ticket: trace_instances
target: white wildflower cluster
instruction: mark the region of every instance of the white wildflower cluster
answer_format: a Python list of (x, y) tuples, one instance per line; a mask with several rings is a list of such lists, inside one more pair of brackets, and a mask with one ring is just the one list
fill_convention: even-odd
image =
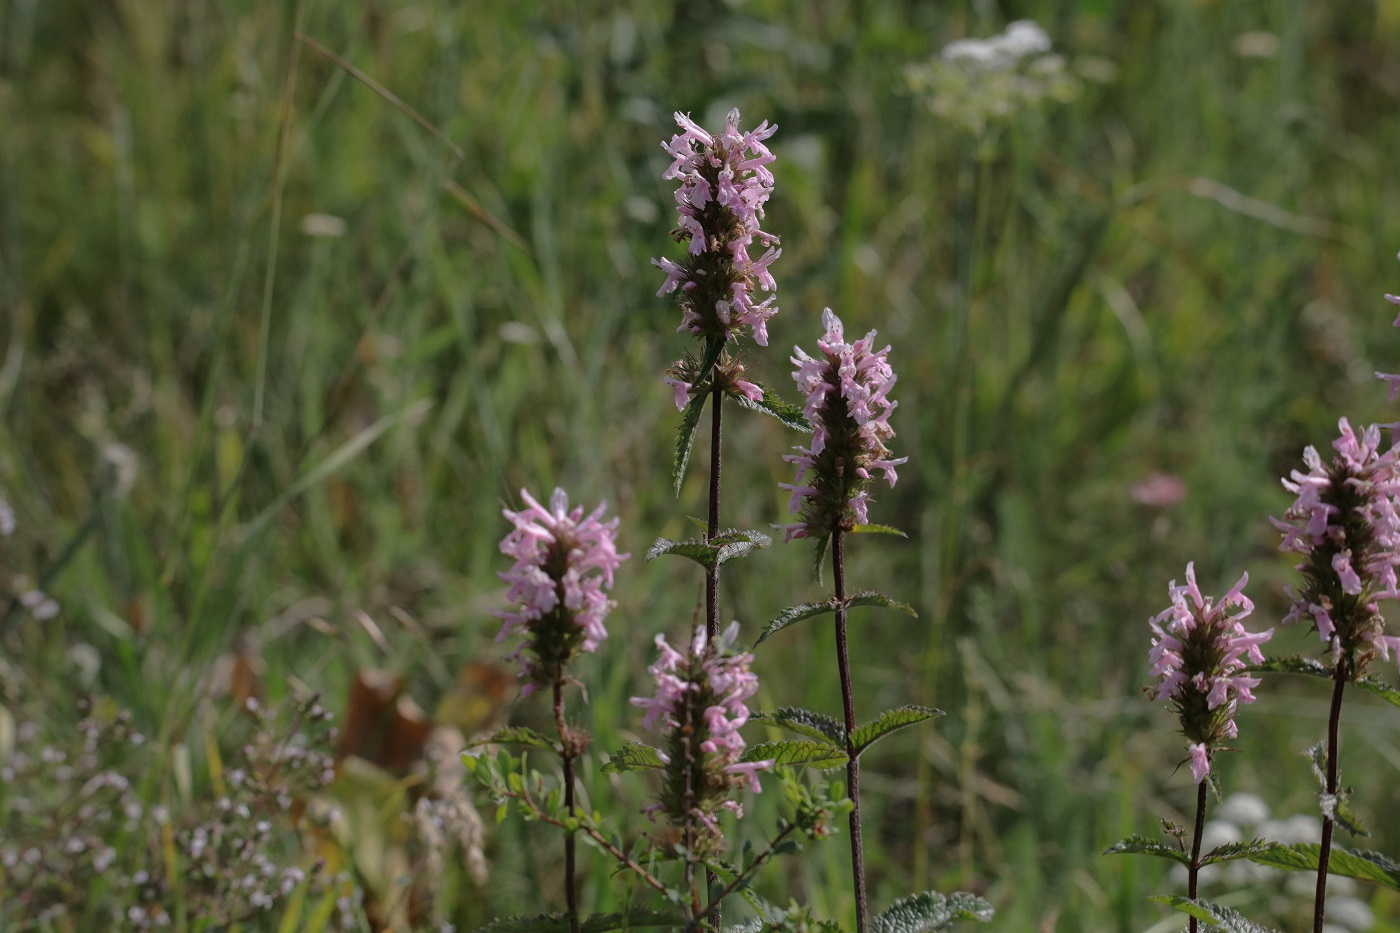
[[(1082, 89), (1082, 80), (1061, 55), (1053, 53), (1049, 35), (1035, 22), (1023, 20), (1010, 23), (1002, 34), (983, 39), (966, 38), (952, 42), (927, 62), (908, 67), (905, 75), (913, 92), (923, 97), (933, 113), (977, 135), (983, 132), (989, 124), (1008, 120), (1018, 113), (1048, 102), (1065, 103), (1077, 97)], [(1091, 75), (1100, 75), (1106, 70), (1100, 67), (1088, 69)]]

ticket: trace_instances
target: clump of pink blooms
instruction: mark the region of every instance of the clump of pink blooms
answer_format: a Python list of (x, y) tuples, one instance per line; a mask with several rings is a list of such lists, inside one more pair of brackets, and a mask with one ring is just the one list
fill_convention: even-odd
[(1185, 586), (1170, 583), (1172, 606), (1152, 619), (1151, 675), (1162, 678), (1161, 683), (1147, 688), (1149, 698), (1170, 700), (1188, 740), (1192, 773), (1198, 785), (1209, 772), (1211, 756), (1223, 741), (1237, 737), (1235, 718), (1238, 706), (1254, 702), (1253, 690), (1261, 681), (1244, 673), (1247, 663), (1262, 664), (1264, 659), (1260, 646), (1272, 637), (1273, 629), (1251, 634), (1241, 623), (1253, 611), (1253, 604), (1243, 593), (1247, 574), (1219, 601), (1201, 595), (1192, 564), (1187, 565)]
[(653, 697), (633, 697), (630, 702), (645, 711), (644, 725), (651, 730), (659, 726), (666, 736), (665, 748), (658, 752), (667, 766), (659, 809), (679, 824), (688, 814), (717, 834), (716, 812), (724, 808), (742, 816), (740, 804), (728, 798), (731, 790), (747, 781), (755, 793), (761, 789), (756, 772), (772, 767), (773, 761), (740, 762), (746, 745), (739, 731), (751, 716), (745, 702), (758, 691), (758, 679), (750, 669), (752, 654), (733, 650), (740, 628), (736, 621), (711, 642), (702, 626), (696, 628), (688, 655), (672, 649), (662, 634), (654, 639), (661, 656), (648, 670), (657, 685)]
[(1397, 497), (1400, 493), (1400, 448), (1381, 449), (1380, 426), (1368, 426), (1359, 438), (1344, 417), (1339, 423), (1340, 435), (1332, 444), (1337, 454), (1326, 464), (1313, 446), (1303, 452), (1307, 474), (1296, 470), (1282, 483), (1297, 499), (1274, 525), (1284, 534), (1280, 550), (1304, 555), (1297, 569), (1305, 576), (1302, 590), (1290, 593), (1294, 601), (1284, 623), (1309, 619), (1329, 648), (1334, 663), (1344, 665), (1346, 679), (1355, 679), (1377, 653), (1386, 659), (1393, 650), (1400, 662), (1400, 637), (1386, 635), (1378, 600), (1399, 598), (1396, 567), (1400, 567), (1400, 515), (1397, 511)]
[(515, 605), (509, 610), (493, 612), (505, 622), (496, 640), (500, 642), (517, 630), (524, 630), (524, 642), (514, 658), (522, 663), (523, 695), (554, 681), (576, 652), (592, 652), (607, 636), (604, 620), (615, 604), (604, 592), (613, 586), (614, 571), (631, 555), (618, 553), (615, 540), (618, 518), (602, 521), (606, 502), (585, 517), (583, 507), (569, 508), (567, 492), (556, 487), (546, 509), (522, 488), (521, 495), (528, 507), (518, 511), (504, 510), (503, 514), (514, 526), (501, 542), (500, 551), (516, 561), (510, 569), (497, 575), (510, 585), (506, 597)]
[(893, 458), (887, 444), (895, 435), (887, 419), (898, 404), (887, 397), (897, 378), (886, 359), (890, 346), (874, 351), (875, 330), (853, 343), (846, 343), (841, 320), (828, 308), (823, 313), (824, 336), (818, 341), (819, 355), (812, 356), (796, 346), (791, 361), (797, 368), (792, 375), (804, 399), (804, 413), (814, 430), (809, 447), (797, 447), (782, 459), (798, 465), (794, 482), (778, 484), (792, 493), (788, 511), (802, 516), (801, 522), (783, 527), (787, 538), (825, 537), (837, 528), (868, 523), (868, 482), (876, 472), (893, 487), (897, 480), (896, 468), (909, 458)]
[[(763, 143), (778, 129), (765, 122), (751, 131), (739, 131), (740, 111), (730, 110), (723, 132), (711, 134), (681, 112), (674, 115), (681, 132), (662, 145), (674, 160), (662, 177), (680, 181), (675, 197), (678, 208), (678, 226), (672, 233), (678, 242), (689, 242), (687, 256), (678, 262), (665, 258), (651, 260), (667, 275), (658, 296), (677, 292), (682, 313), (681, 331), (728, 341), (747, 325), (759, 346), (767, 346), (766, 321), (777, 312), (773, 296), (756, 301), (755, 288), (772, 293), (777, 287), (768, 267), (781, 255), (777, 237), (760, 229), (764, 206), (773, 191), (774, 178), (767, 166), (776, 158)], [(757, 258), (750, 256), (756, 242), (763, 251)]]

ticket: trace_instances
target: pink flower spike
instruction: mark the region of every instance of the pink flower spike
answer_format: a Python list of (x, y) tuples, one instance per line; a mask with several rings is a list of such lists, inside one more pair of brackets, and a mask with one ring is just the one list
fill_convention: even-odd
[(576, 652), (593, 652), (607, 634), (603, 621), (615, 604), (603, 592), (612, 585), (614, 572), (629, 555), (618, 553), (614, 542), (618, 520), (600, 521), (606, 507), (602, 504), (585, 519), (582, 507), (569, 508), (566, 491), (555, 488), (547, 510), (525, 489), (520, 494), (527, 507), (518, 511), (505, 510), (503, 515), (515, 525), (500, 543), (501, 552), (515, 561), (511, 569), (497, 575), (511, 586), (506, 593), (514, 608), (493, 613), (504, 622), (498, 641), (521, 629), (526, 637), (518, 655), (527, 684), (523, 694), (558, 675), (560, 667)]

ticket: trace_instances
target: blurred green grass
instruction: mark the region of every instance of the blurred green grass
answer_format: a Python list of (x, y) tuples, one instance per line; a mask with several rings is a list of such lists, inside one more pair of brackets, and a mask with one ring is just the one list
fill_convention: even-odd
[[(0, 10), (0, 360), (0, 486), (18, 512), (31, 576), (52, 567), (60, 618), (7, 631), (6, 695), (67, 716), (72, 643), (92, 644), (103, 661), (91, 686), (136, 709), (155, 734), (179, 736), (213, 659), (239, 644), (261, 656), (274, 697), (291, 677), (341, 698), (357, 665), (413, 670), (415, 697), (430, 710), (466, 660), (495, 657), (499, 510), (523, 486), (614, 503), (628, 551), (606, 651), (587, 665), (599, 749), (637, 728), (627, 704), (657, 631), (677, 632), (693, 617), (700, 584), (688, 568), (644, 564), (645, 546), (703, 509), (695, 476), (676, 503), (667, 484), (674, 413), (660, 370), (686, 348), (648, 258), (670, 253), (671, 190), (660, 178), (673, 109), (713, 123), (731, 106), (776, 123), (777, 187), (765, 226), (784, 238), (771, 349), (747, 354), (765, 382), (786, 384), (786, 347), (815, 340), (823, 306), (893, 342), (902, 480), (871, 512), (910, 531), (910, 542), (857, 542), (850, 579), (918, 604), (921, 619), (856, 618), (860, 709), (924, 702), (950, 714), (920, 735), (903, 735), (867, 765), (876, 903), (917, 887), (976, 887), (998, 904), (997, 930), (1140, 930), (1161, 916), (1143, 897), (1164, 887), (1161, 868), (1098, 855), (1106, 845), (1190, 804), (1167, 714), (1145, 701), (1147, 620), (1192, 559), (1207, 590), (1222, 591), (1247, 569), (1261, 625), (1282, 616), (1290, 571), (1266, 519), (1288, 505), (1277, 483), (1307, 444), (1326, 445), (1338, 419), (1391, 420), (1375, 371), (1400, 356), (1381, 293), (1396, 290), (1400, 195), (1388, 157), (1400, 148), (1397, 3), (1235, 4), (1185, 0), (1086, 3), (728, 2), (305, 4), (302, 29), (409, 103), (461, 147), (463, 158), (324, 57), (293, 43), (291, 4), (8, 1)], [(1113, 62), (1113, 78), (974, 137), (933, 117), (903, 75), (954, 38), (989, 35), (1023, 16), (1042, 23), (1065, 55)], [(1270, 683), (1243, 721), (1225, 785), (1255, 788), (1282, 813), (1311, 808), (1302, 748), (1316, 740), (1326, 697), (1306, 684)], [(776, 425), (730, 418), (725, 522), (751, 528), (784, 521), (787, 438)], [(1400, 724), (1357, 700), (1345, 756), (1381, 850), (1400, 851), (1400, 828), (1385, 821), (1400, 760)], [(725, 574), (724, 611), (752, 626), (817, 591), (801, 546), (764, 553)], [(836, 706), (828, 633), (815, 627), (758, 654), (767, 705)], [(842, 844), (803, 867), (802, 895), (844, 911)], [(503, 853), (488, 912), (513, 912), (540, 896)], [(1133, 503), (1130, 489), (1159, 470), (1186, 480), (1185, 500), (1162, 510)], [(277, 175), (284, 80), (292, 54), (296, 81)], [(1245, 33), (1277, 37), (1269, 57), (1238, 54)], [(343, 220), (341, 235), (307, 235), (314, 214)], [(382, 644), (353, 621), (359, 610), (383, 625)], [(129, 489), (116, 468), (125, 449), (138, 466)], [(310, 605), (336, 635), (298, 624)]]

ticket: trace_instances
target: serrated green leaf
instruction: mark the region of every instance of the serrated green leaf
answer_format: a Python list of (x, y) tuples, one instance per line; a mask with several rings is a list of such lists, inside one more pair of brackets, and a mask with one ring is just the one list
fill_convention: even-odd
[(1279, 673), (1288, 673), (1312, 676), (1330, 680), (1333, 676), (1331, 670), (1316, 659), (1299, 656), (1294, 656), (1286, 658), (1268, 658), (1264, 663), (1250, 666), (1248, 670), (1252, 672)]
[(870, 927), (871, 933), (931, 933), (945, 929), (953, 922), (966, 920), (986, 922), (991, 920), (994, 912), (992, 906), (983, 898), (960, 891), (949, 896), (933, 892), (923, 892), (900, 899), (873, 919)]
[(740, 760), (744, 762), (771, 760), (776, 765), (802, 765), (828, 771), (844, 766), (848, 760), (845, 751), (837, 748), (826, 741), (796, 740), (784, 740), (779, 742), (761, 743), (747, 748)]
[(1268, 851), (1276, 844), (1259, 838), (1255, 838), (1247, 842), (1235, 842), (1223, 844), (1214, 848), (1201, 856), (1201, 865), (1203, 866), (1241, 859), (1251, 859), (1257, 854)]
[(900, 729), (944, 715), (944, 711), (921, 706), (908, 705), (885, 711), (875, 720), (857, 727), (852, 736), (853, 745), (857, 756), (876, 741)]
[(689, 402), (683, 412), (681, 424), (678, 430), (675, 446), (673, 469), (673, 485), (676, 495), (679, 496), (685, 474), (687, 470), (693, 446), (695, 430), (710, 393), (706, 392), (695, 395)]
[(609, 755), (609, 759), (600, 769), (605, 773), (621, 773), (638, 770), (652, 770), (665, 767), (665, 763), (656, 749), (642, 743), (631, 742)]
[(879, 524), (857, 524), (849, 529), (851, 533), (874, 533), (890, 535), (906, 538), (909, 536), (906, 533), (899, 529), (889, 525)]
[(664, 538), (658, 538), (648, 550), (644, 558), (649, 562), (660, 556), (672, 554), (689, 558), (707, 569), (715, 565), (719, 549), (699, 539), (687, 539), (679, 542)]
[[(1352, 850), (1335, 846), (1330, 851), (1328, 873), (1366, 881), (1400, 891), (1400, 862), (1380, 853), (1368, 850)], [(1250, 860), (1263, 865), (1294, 871), (1317, 872), (1321, 848), (1318, 843), (1304, 843), (1285, 845), (1275, 843), (1263, 851), (1248, 856)]]
[(720, 533), (710, 540), (710, 544), (718, 548), (717, 564), (721, 566), (733, 560), (746, 556), (754, 550), (768, 548), (772, 542), (771, 537), (758, 531), (731, 529)]
[(789, 607), (783, 610), (767, 624), (754, 644), (755, 648), (773, 634), (793, 624), (822, 614), (835, 612), (836, 604), (835, 599), (829, 599), (821, 602), (805, 603)]
[(907, 604), (896, 601), (875, 591), (863, 591), (847, 598), (846, 603), (847, 608), (874, 607), (889, 608), (906, 614), (917, 619), (917, 611)]
[(831, 717), (800, 708), (786, 707), (770, 713), (758, 712), (752, 713), (752, 719), (771, 723), (780, 727), (818, 741), (827, 743), (843, 751), (845, 750), (845, 740), (844, 727)]
[(1355, 682), (1358, 687), (1381, 698), (1395, 706), (1400, 707), (1400, 691), (1391, 685), (1372, 676), (1365, 676)]
[(1178, 911), (1206, 922), (1215, 928), (1232, 933), (1279, 933), (1270, 928), (1254, 923), (1232, 909), (1212, 902), (1198, 899), (1194, 901), (1188, 898), (1177, 895), (1151, 896), (1149, 900), (1169, 906)]
[(466, 748), (470, 749), (486, 745), (501, 744), (521, 745), (538, 748), (549, 751), (557, 751), (556, 745), (543, 735), (530, 728), (520, 727), (507, 727), (499, 730), (487, 737), (475, 740), (469, 743)]
[(786, 426), (805, 433), (812, 433), (812, 427), (805, 417), (802, 409), (786, 401), (762, 383), (755, 383), (763, 393), (762, 399), (755, 401), (741, 394), (734, 397), (740, 407), (766, 414), (778, 420)]
[(687, 539), (679, 542), (664, 538), (657, 539), (644, 556), (649, 561), (666, 554), (674, 554), (690, 558), (707, 569), (725, 564), (732, 560), (746, 556), (755, 549), (766, 548), (771, 545), (771, 538), (759, 532), (731, 529), (717, 535), (708, 541), (697, 538)]
[(1105, 850), (1103, 854), (1143, 854), (1167, 859), (1189, 866), (1191, 860), (1189, 854), (1181, 849), (1141, 835), (1135, 834), (1116, 843)]

